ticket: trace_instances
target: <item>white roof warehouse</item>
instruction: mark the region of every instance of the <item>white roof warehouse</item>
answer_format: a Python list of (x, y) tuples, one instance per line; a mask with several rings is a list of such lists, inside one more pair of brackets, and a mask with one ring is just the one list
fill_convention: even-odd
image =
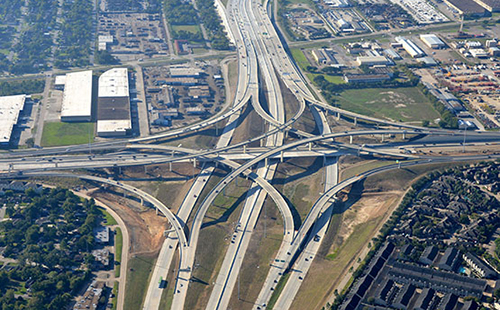
[(66, 74), (63, 101), (61, 111), (61, 121), (68, 122), (87, 122), (91, 121), (92, 115), (92, 70), (85, 71)]
[(14, 126), (17, 124), (20, 112), (24, 109), (25, 99), (26, 101), (26, 95), (16, 95), (14, 96), (8, 96), (0, 97), (0, 122), (3, 126), (0, 126), (0, 145), (9, 145), (11, 137)]

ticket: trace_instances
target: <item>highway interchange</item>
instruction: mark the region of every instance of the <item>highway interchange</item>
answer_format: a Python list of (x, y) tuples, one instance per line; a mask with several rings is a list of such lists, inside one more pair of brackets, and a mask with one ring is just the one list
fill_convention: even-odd
[[(254, 229), (267, 195), (275, 202), (283, 219), (283, 241), (254, 305), (254, 309), (265, 309), (277, 284), (286, 270), (291, 270), (291, 274), (274, 308), (281, 309), (289, 308), (318, 250), (329, 223), (332, 203), (338, 192), (370, 175), (407, 166), (429, 163), (496, 158), (496, 154), (467, 156), (421, 156), (400, 151), (401, 149), (427, 144), (430, 148), (444, 146), (461, 146), (463, 132), (422, 128), (416, 126), (377, 119), (338, 109), (318, 100), (310, 91), (306, 81), (289, 55), (269, 16), (268, 1), (230, 0), (225, 12), (228, 25), (238, 53), (238, 81), (232, 106), (211, 118), (190, 126), (151, 136), (76, 146), (23, 150), (2, 153), (0, 157), (0, 169), (5, 177), (56, 176), (80, 178), (120, 188), (160, 211), (169, 221), (171, 229), (163, 244), (148, 287), (143, 309), (159, 309), (163, 290), (158, 284), (171, 268), (175, 251), (179, 251), (180, 256), (174, 291), (172, 309), (183, 309), (195, 265), (196, 251), (203, 221), (208, 209), (229, 184), (241, 176), (251, 179), (253, 183), (245, 202), (216, 280), (211, 291), (206, 309), (227, 309)], [(203, 166), (176, 214), (154, 197), (145, 192), (119, 181), (70, 171), (76, 168), (87, 169), (165, 164), (187, 161)], [(324, 157), (325, 175), (324, 192), (313, 206), (300, 227), (295, 227), (291, 210), (283, 196), (272, 184), (277, 167), (287, 157)], [(345, 154), (376, 154), (414, 160), (373, 169), (339, 182), (337, 158)], [(156, 144), (164, 139), (179, 139), (225, 120), (226, 125), (214, 149), (199, 150)], [(233, 134), (238, 125), (244, 108), (250, 105), (265, 122), (268, 128), (263, 134), (239, 143), (232, 143)], [(351, 131), (336, 132), (327, 121), (326, 112), (352, 120), (355, 126), (361, 121), (374, 123), (384, 129), (362, 128)], [(400, 135), (404, 142), (366, 145), (352, 144), (353, 136)], [(215, 163), (224, 165), (232, 169), (218, 184), (211, 188), (203, 201), (197, 201), (215, 169)], [(320, 134), (315, 135), (292, 128), (307, 108), (311, 111)], [(498, 133), (467, 133), (467, 146), (500, 142)], [(283, 100), (280, 79), (297, 99), (299, 106), (290, 118), (285, 118), (285, 109), (289, 108)], [(267, 109), (259, 99), (263, 83), (267, 91)], [(294, 142), (284, 143), (287, 135), (298, 137)], [(254, 141), (261, 141), (261, 147), (248, 147)], [(351, 143), (340, 143), (339, 138), (351, 138)], [(407, 136), (425, 138), (409, 140)], [(191, 227), (185, 227), (191, 217)]]

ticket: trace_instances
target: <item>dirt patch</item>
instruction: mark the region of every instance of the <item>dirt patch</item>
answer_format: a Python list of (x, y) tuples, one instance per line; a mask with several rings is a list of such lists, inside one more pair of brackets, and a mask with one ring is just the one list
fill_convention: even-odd
[[(231, 142), (232, 145), (248, 140), (253, 137), (263, 134), (263, 119), (257, 114), (253, 108), (250, 103), (246, 105), (240, 118), (242, 121), (238, 125), (234, 132)], [(256, 147), (260, 146), (259, 141), (255, 141), (248, 145), (248, 147)]]
[(148, 208), (143, 207), (135, 201), (104, 191), (99, 190), (90, 194), (90, 196), (101, 201), (112, 209), (122, 218), (126, 225), (130, 236), (130, 254), (155, 254), (159, 251), (164, 239), (163, 233), (169, 226), (167, 219), (164, 217), (156, 214), (156, 212)]
[[(367, 242), (376, 235), (381, 226), (398, 203), (403, 192), (391, 192), (389, 193), (360, 193), (358, 198), (352, 196), (343, 203), (337, 204), (337, 208), (341, 210), (347, 207), (343, 204), (350, 204), (349, 208), (342, 213), (334, 214), (333, 218), (323, 242), (326, 242), (315, 259), (290, 309), (321, 309), (344, 278), (346, 274), (350, 276), (349, 268), (358, 262), (358, 258), (362, 259)], [(328, 251), (324, 246), (329, 246)], [(355, 187), (352, 191), (358, 191)]]

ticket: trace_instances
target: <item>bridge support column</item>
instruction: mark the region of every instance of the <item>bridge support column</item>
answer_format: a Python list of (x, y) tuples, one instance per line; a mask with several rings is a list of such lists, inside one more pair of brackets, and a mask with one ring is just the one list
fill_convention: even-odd
[(118, 174), (121, 174), (122, 172), (122, 168), (120, 165), (118, 168)]
[(265, 158), (265, 165), (267, 168), (268, 164), (268, 158)]
[(263, 147), (264, 145), (264, 139), (260, 139), (260, 146)]
[(341, 118), (341, 113), (339, 112), (338, 111), (336, 116), (337, 120), (340, 120)]
[(312, 151), (312, 144), (310, 141), (308, 144), (308, 150), (311, 151)]
[(169, 171), (172, 172), (172, 162), (169, 162)]
[(384, 142), (385, 135), (383, 133), (381, 136), (381, 142)]
[(197, 164), (196, 158), (194, 158), (193, 161), (193, 168), (196, 168), (196, 164)]
[(155, 208), (156, 212), (156, 215), (160, 214), (159, 213), (159, 209), (157, 208)]
[(288, 130), (285, 130), (284, 133), (284, 138), (287, 139), (288, 137)]
[(284, 156), (284, 151), (281, 151), (280, 158), (280, 162), (283, 162)]
[(351, 145), (353, 142), (353, 136), (351, 135), (349, 136), (350, 142)]
[(144, 206), (144, 202), (143, 198), (140, 198), (141, 207), (142, 206)]
[(406, 138), (406, 132), (403, 132), (402, 137), (403, 140), (407, 139)]
[(147, 174), (147, 167), (148, 166), (144, 165), (144, 173)]
[(243, 145), (243, 153), (246, 154), (246, 145)]
[(357, 126), (357, 117), (354, 117), (354, 126)]
[(171, 156), (173, 157), (175, 154), (175, 150), (172, 150)]

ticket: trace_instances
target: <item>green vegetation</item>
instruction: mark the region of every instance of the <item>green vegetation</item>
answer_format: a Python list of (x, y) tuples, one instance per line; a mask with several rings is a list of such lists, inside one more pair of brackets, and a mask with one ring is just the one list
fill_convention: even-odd
[(201, 30), (199, 25), (172, 25), (171, 28), (173, 31), (178, 32), (183, 31), (188, 32), (193, 34), (197, 34), (201, 33)]
[(346, 83), (343, 78), (342, 76), (336, 75), (326, 75), (315, 73), (308, 73), (305, 75), (309, 78), (308, 79), (312, 81), (317, 76), (322, 76), (329, 82), (335, 84), (342, 84)]
[(212, 48), (219, 50), (225, 50), (229, 49), (229, 41), (222, 25), (222, 21), (215, 8), (214, 0), (196, 0), (197, 7), (199, 11), (199, 15), (202, 22), (208, 34), (208, 38), (211, 42)]
[[(90, 252), (94, 245), (93, 229), (97, 224), (99, 216), (99, 211), (93, 200), (82, 200), (70, 191), (60, 188), (44, 189), (38, 194), (33, 188), (29, 188), (23, 194), (6, 191), (1, 203), (7, 205), (7, 213), (16, 221), (5, 221), (0, 223), (0, 247), (5, 247), (3, 256), (17, 260), (17, 266), (10, 270), (0, 270), (0, 306), (4, 309), (65, 309), (76, 293), (80, 291), (82, 285), (90, 279), (91, 266), (94, 259)], [(14, 298), (14, 294), (28, 294), (20, 298)]]
[(117, 309), (118, 297), (119, 283), (116, 281), (115, 281), (113, 286), (112, 293), (113, 294), (112, 301), (112, 310), (116, 310)]
[(120, 269), (122, 258), (123, 241), (123, 237), (121, 229), (117, 226), (115, 233), (115, 262), (118, 264), (115, 264), (115, 277), (119, 277), (120, 275)]
[(12, 73), (17, 74), (29, 73), (42, 71), (47, 68), (47, 61), (52, 53), (51, 48), (53, 44), (52, 34), (48, 32), (56, 27), (56, 20), (58, 4), (58, 0), (31, 0), (26, 2), (27, 6), (26, 25), (29, 25), (27, 29), (22, 32), (17, 43), (12, 49), (16, 52), (16, 56), (10, 65), (9, 69)]
[(94, 141), (94, 123), (74, 123), (52, 122), (46, 122), (44, 125), (42, 137), (42, 146), (59, 146), (81, 144), (89, 143)]
[(124, 308), (126, 310), (132, 310), (141, 309), (147, 288), (150, 275), (154, 267), (155, 259), (151, 257), (142, 255), (136, 255), (130, 259), (128, 263), (128, 270)]
[(277, 301), (287, 282), (289, 277), (290, 277), (290, 273), (288, 272), (281, 277), (272, 294), (267, 307), (269, 309), (273, 309), (273, 308)]
[(108, 51), (106, 50), (102, 50), (104, 51), (98, 51), (95, 53), (95, 57), (94, 59), (95, 63), (100, 64), (107, 65), (111, 65), (118, 64), (119, 62), (119, 60), (115, 57)]
[(110, 226), (117, 225), (117, 223), (115, 219), (104, 209), (100, 207), (99, 206), (99, 210), (102, 214), (104, 218), (106, 227), (107, 226)]
[(90, 45), (92, 40), (93, 20), (93, 0), (75, 0), (70, 2), (64, 2), (62, 7), (64, 19), (61, 25), (61, 33), (59, 36), (59, 46), (54, 55), (54, 65), (59, 68), (78, 67), (89, 65)]
[(392, 88), (388, 89), (382, 88), (368, 88), (361, 90), (356, 90), (352, 89), (342, 91), (339, 95), (334, 97), (337, 105), (343, 109), (362, 114), (379, 118), (387, 118), (396, 121), (401, 121), (406, 122), (410, 121), (433, 120), (440, 116), (429, 101), (419, 89), (415, 87), (405, 87), (403, 88)]
[(0, 96), (6, 96), (22, 94), (26, 94), (43, 93), (45, 86), (45, 80), (39, 79), (35, 79), (31, 80), (11, 81), (4, 81), (0, 82)]
[(310, 64), (306, 57), (301, 49), (293, 48), (295, 49), (291, 49), (291, 53), (293, 58), (297, 64), (303, 71), (307, 71), (307, 67), (311, 65)]
[(170, 25), (194, 25), (198, 23), (198, 16), (196, 11), (194, 7), (191, 2), (186, 2), (179, 0), (164, 0), (164, 12), (167, 19)]

